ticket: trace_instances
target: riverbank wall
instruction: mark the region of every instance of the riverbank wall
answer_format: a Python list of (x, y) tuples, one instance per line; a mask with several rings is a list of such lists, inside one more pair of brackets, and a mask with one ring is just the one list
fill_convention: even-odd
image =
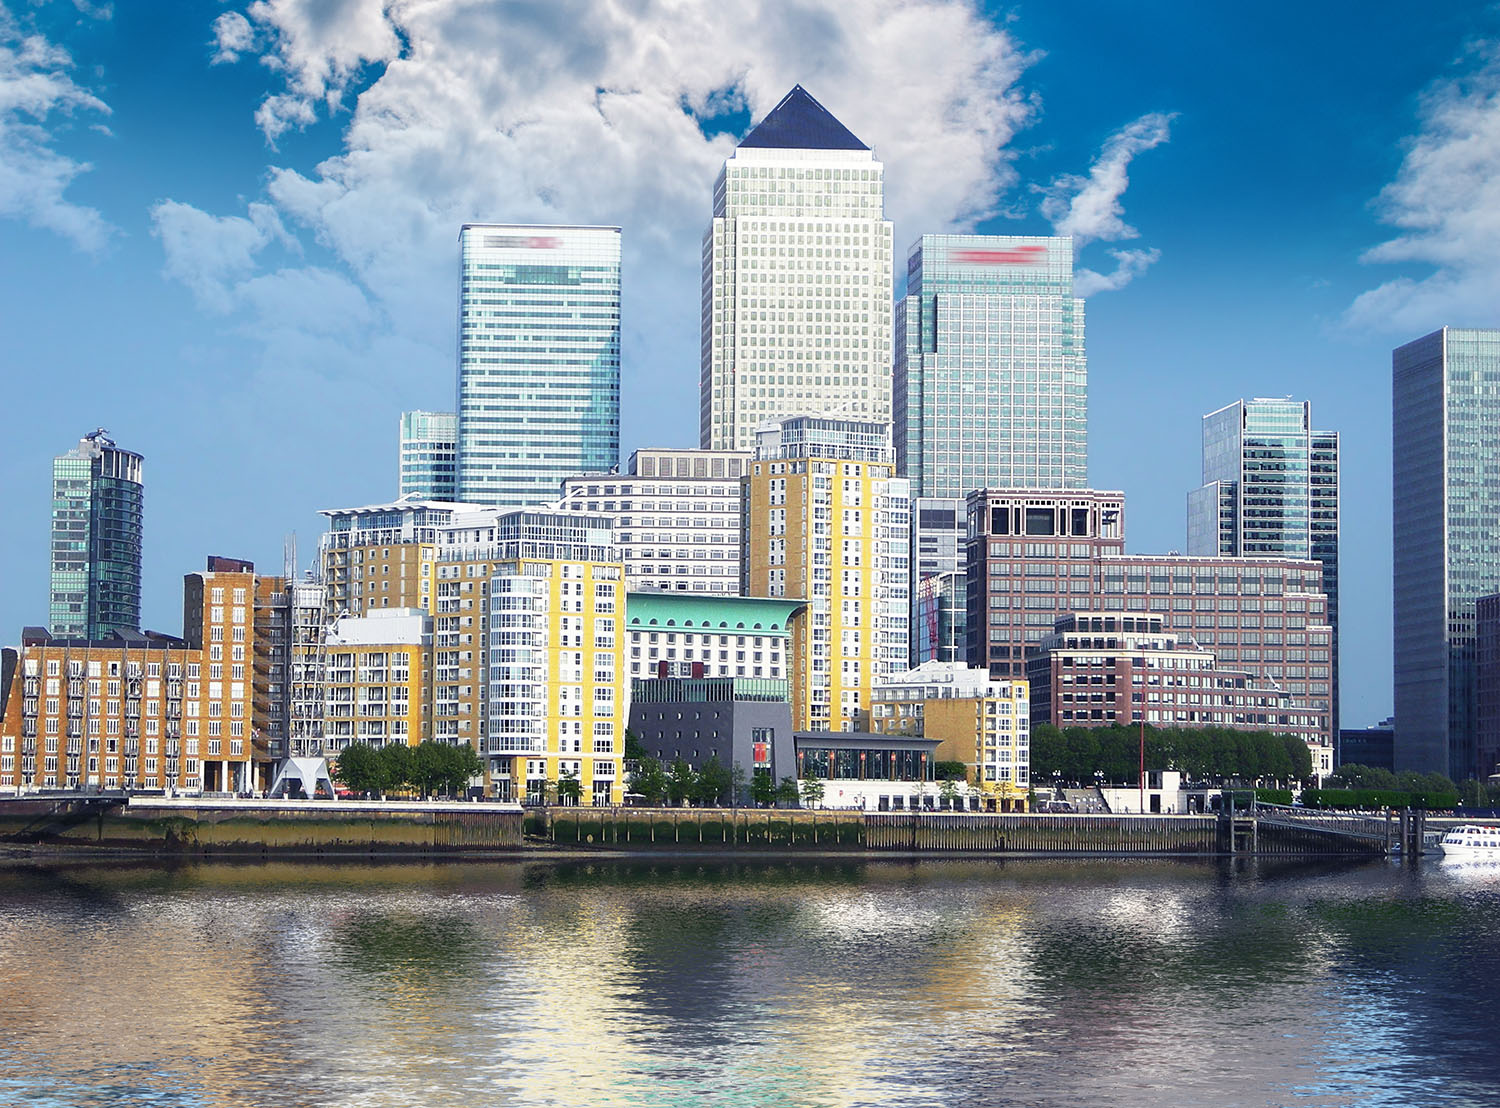
[(672, 850), (807, 849), (918, 852), (1003, 852), (1083, 854), (1216, 854), (1223, 846), (1215, 816), (1001, 815), (921, 813), (904, 814), (812, 809), (716, 809), (554, 808), (528, 810), (524, 821), (527, 839), (562, 846), (618, 850)]
[(169, 855), (260, 854), (314, 855), (503, 853), (542, 857), (562, 851), (596, 853), (865, 852), (1084, 855), (1187, 855), (1270, 854), (1293, 856), (1384, 852), (1377, 841), (1327, 833), (1327, 828), (1278, 827), (1244, 818), (1196, 815), (876, 813), (855, 810), (550, 807), (523, 810), (515, 804), (453, 802), (283, 801), (244, 799), (74, 796), (0, 799), (0, 843), (14, 848), (88, 848)]
[(133, 798), (127, 803), (117, 798), (93, 797), (67, 798), (43, 797), (0, 801), (0, 842), (21, 846), (73, 847), (178, 854), (308, 853), (319, 854), (397, 853), (436, 854), (476, 851), (516, 851), (522, 847), (522, 812), (519, 806), (454, 802), (291, 801), (241, 799)]

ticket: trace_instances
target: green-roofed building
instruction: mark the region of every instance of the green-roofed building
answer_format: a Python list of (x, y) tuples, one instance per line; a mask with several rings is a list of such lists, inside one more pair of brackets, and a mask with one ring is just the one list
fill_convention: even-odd
[(708, 594), (632, 591), (627, 594), (625, 619), (629, 675), (633, 678), (699, 677), (789, 681), (791, 623), (806, 604), (801, 599), (743, 597)]

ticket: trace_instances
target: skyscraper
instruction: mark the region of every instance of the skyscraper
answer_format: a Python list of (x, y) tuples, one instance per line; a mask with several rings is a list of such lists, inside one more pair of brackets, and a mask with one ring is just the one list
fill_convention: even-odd
[(576, 473), (607, 470), (617, 463), (619, 450), (620, 287), (620, 228), (467, 224), (460, 232), (461, 269), (457, 425), (457, 498), (468, 503), (508, 507), (537, 505), (556, 500), (561, 479)]
[(907, 295), (895, 306), (894, 441), (899, 467), (911, 482), (914, 496), (956, 498), (980, 488), (1084, 488), (1087, 484), (1087, 379), (1083, 301), (1074, 297), (1072, 238), (925, 234), (912, 248), (908, 261)]
[(1334, 728), (1337, 732), (1339, 504), (1339, 434), (1313, 430), (1309, 402), (1261, 398), (1237, 401), (1203, 417), (1203, 485), (1188, 497), (1188, 554), (1200, 556), (1310, 558), (1322, 565), (1328, 621), (1334, 632), (1333, 649)]
[(111, 629), (140, 630), (143, 516), (142, 455), (118, 449), (102, 428), (85, 436), (75, 449), (54, 458), (51, 540), (49, 628), (55, 637), (99, 639)]
[(456, 466), (457, 418), (455, 413), (418, 411), (402, 412), (400, 427), (398, 496), (414, 496), (432, 500), (451, 501), (456, 500)]
[(1461, 780), (1489, 768), (1477, 766), (1475, 684), (1476, 600), (1500, 588), (1500, 406), (1494, 382), (1500, 378), (1500, 330), (1444, 328), (1393, 351), (1393, 451), (1395, 768), (1444, 773)]
[(892, 229), (883, 212), (883, 169), (871, 150), (798, 85), (748, 134), (725, 164), (715, 184), (713, 221), (704, 238), (701, 322), (700, 443), (714, 450), (751, 450), (758, 426), (793, 415), (809, 414), (885, 423), (891, 419), (890, 367), (891, 361)]

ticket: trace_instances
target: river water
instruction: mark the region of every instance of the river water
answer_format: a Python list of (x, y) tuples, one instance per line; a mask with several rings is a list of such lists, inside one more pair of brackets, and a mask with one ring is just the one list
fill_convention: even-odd
[(1308, 868), (1134, 860), (704, 862), (698, 859), (576, 863), (65, 865), (0, 867), (0, 1105), (365, 1105), (372, 1106), (985, 1105), (1500, 1105), (1500, 1026), (1494, 983), (1500, 932), (1500, 869), (1378, 863)]

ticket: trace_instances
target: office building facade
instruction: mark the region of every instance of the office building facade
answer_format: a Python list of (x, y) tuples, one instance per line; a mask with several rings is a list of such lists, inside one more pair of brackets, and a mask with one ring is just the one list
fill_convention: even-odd
[(1032, 725), (1052, 724), (1060, 728), (1127, 726), (1143, 721), (1158, 728), (1215, 728), (1294, 735), (1308, 744), (1314, 773), (1322, 777), (1333, 771), (1333, 749), (1324, 730), (1325, 720), (1272, 680), (1219, 664), (1215, 651), (1165, 628), (1165, 616), (1144, 611), (1072, 612), (1059, 618), (1053, 631), (1029, 657)]
[(398, 496), (445, 501), (456, 500), (456, 481), (457, 417), (455, 413), (442, 413), (417, 410), (402, 413), (400, 421)]
[(1083, 301), (1073, 295), (1072, 238), (935, 234), (922, 236), (908, 255), (907, 295), (895, 306), (893, 377), (894, 441), (900, 472), (911, 481), (914, 497), (962, 497), (977, 489), (995, 487), (1082, 488), (1087, 485), (1087, 373)]
[(750, 450), (761, 424), (800, 414), (829, 414), (852, 420), (885, 423), (891, 419), (892, 226), (883, 211), (883, 169), (871, 150), (798, 85), (738, 145), (716, 180), (712, 221), (702, 243), (700, 446), (716, 450)]
[(966, 629), (966, 511), (964, 498), (913, 497), (911, 529), (911, 666), (931, 661), (963, 662), (967, 656)]
[(119, 449), (102, 428), (85, 436), (75, 449), (54, 458), (50, 561), (49, 627), (54, 637), (99, 640), (112, 630), (138, 631), (140, 627), (143, 529), (143, 456)]
[(1328, 600), (1328, 621), (1334, 632), (1335, 730), (1337, 726), (1337, 650), (1339, 579), (1339, 434), (1314, 429), (1308, 402), (1261, 398), (1240, 400), (1203, 417), (1203, 485), (1188, 497), (1188, 554), (1205, 556), (1276, 557), (1316, 560), (1323, 567), (1323, 590)]
[(1162, 615), (1164, 630), (1212, 651), (1223, 666), (1280, 689), (1291, 697), (1299, 714), (1315, 716), (1320, 745), (1332, 745), (1332, 636), (1320, 564), (1310, 560), (1124, 554), (1123, 494), (1089, 490), (1049, 495), (1030, 490), (983, 490), (969, 496), (969, 663), (988, 666), (994, 677), (1025, 677), (1028, 659), (1055, 630), (1055, 621), (1072, 611), (1143, 612)]
[(1397, 348), (1393, 354), (1393, 455), (1395, 768), (1444, 773), (1460, 781), (1485, 771), (1478, 760), (1475, 683), (1478, 598), (1500, 591), (1500, 482), (1495, 476), (1500, 464), (1500, 330), (1445, 328)]
[(470, 224), (461, 228), (457, 418), (457, 497), (465, 502), (498, 507), (535, 506), (556, 500), (561, 479), (579, 473), (607, 470), (619, 461), (620, 228)]
[(751, 457), (749, 452), (672, 449), (641, 449), (631, 455), (625, 473), (593, 473), (565, 479), (562, 500), (569, 508), (610, 517), (615, 523), (615, 540), (632, 589), (735, 595), (739, 588), (741, 482)]

